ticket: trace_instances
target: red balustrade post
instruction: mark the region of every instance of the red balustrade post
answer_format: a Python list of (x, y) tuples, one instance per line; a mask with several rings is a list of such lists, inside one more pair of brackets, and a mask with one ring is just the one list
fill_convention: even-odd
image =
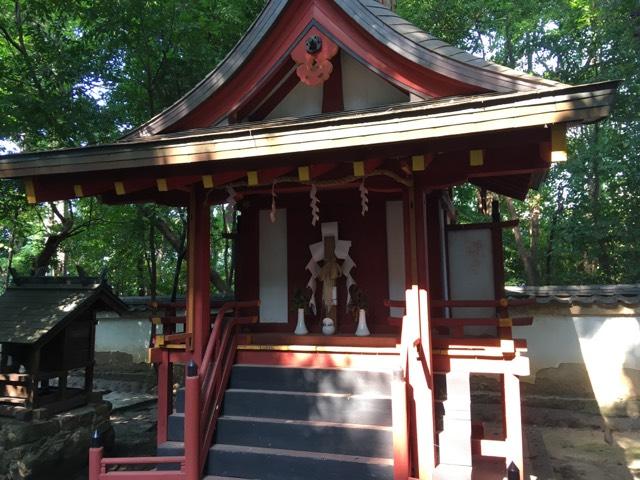
[(103, 449), (99, 432), (97, 430), (93, 432), (90, 443), (89, 456), (89, 463), (88, 474), (89, 480), (99, 480), (100, 478), (102, 461), (103, 455)]
[(170, 412), (172, 402), (168, 396), (173, 394), (170, 378), (171, 378), (171, 365), (169, 362), (170, 358), (168, 350), (164, 349), (161, 355), (161, 362), (158, 366), (157, 377), (158, 388), (157, 417), (157, 444), (159, 445), (167, 441), (168, 435), (168, 416)]
[(185, 474), (186, 480), (200, 480), (200, 461), (199, 457), (200, 447), (200, 384), (196, 365), (192, 360), (187, 368), (185, 399), (184, 438), (185, 468)]
[(393, 437), (394, 465), (394, 480), (407, 480), (409, 476), (409, 438), (407, 400), (407, 386), (405, 380), (403, 369), (394, 372), (394, 377), (392, 383), (392, 415)]

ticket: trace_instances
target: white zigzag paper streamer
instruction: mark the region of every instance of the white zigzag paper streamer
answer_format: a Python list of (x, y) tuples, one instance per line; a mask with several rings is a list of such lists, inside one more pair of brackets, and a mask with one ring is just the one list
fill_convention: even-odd
[(369, 208), (368, 205), (369, 200), (368, 199), (368, 191), (363, 180), (359, 188), (361, 200), (361, 213), (363, 217), (367, 213)]
[(237, 203), (236, 200), (236, 192), (233, 188), (233, 187), (228, 185), (226, 189), (229, 195), (227, 199), (226, 198), (226, 203), (228, 204), (235, 209)]
[(317, 188), (314, 183), (311, 188), (310, 195), (311, 203), (310, 203), (312, 219), (312, 225), (315, 226), (319, 220), (319, 209), (318, 205), (320, 202), (317, 196)]

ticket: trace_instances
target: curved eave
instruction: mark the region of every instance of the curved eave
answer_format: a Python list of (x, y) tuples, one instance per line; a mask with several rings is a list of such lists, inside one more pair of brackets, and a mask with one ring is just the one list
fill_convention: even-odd
[(265, 165), (268, 159), (314, 152), (329, 152), (339, 150), (416, 141), (433, 141), (440, 138), (464, 136), (476, 133), (504, 131), (558, 123), (574, 123), (598, 121), (608, 115), (618, 82), (605, 83), (503, 95), (491, 95), (398, 105), (383, 109), (322, 115), (311, 119), (287, 119), (186, 132), (145, 138), (130, 142), (38, 153), (18, 154), (0, 157), (0, 178), (9, 178), (112, 171), (124, 171), (128, 169), (178, 167), (191, 164), (214, 165), (224, 168), (252, 159)]
[[(519, 72), (484, 60), (434, 38), (395, 14), (374, 0), (335, 0), (336, 5), (365, 31), (397, 54), (423, 68), (428, 69), (456, 81), (487, 91), (503, 93), (529, 91), (544, 88), (567, 86), (562, 84)], [(239, 72), (257, 47), (269, 34), (288, 5), (292, 4), (291, 0), (270, 0), (244, 36), (219, 65), (191, 90), (169, 107), (126, 135), (123, 141), (162, 133), (188, 115), (210, 98)]]
[(239, 70), (257, 46), (268, 34), (288, 4), (288, 0), (270, 0), (246, 33), (215, 69), (189, 91), (170, 106), (124, 136), (122, 140), (128, 140), (132, 138), (157, 134), (178, 121), (211, 96)]
[(514, 70), (485, 60), (435, 38), (396, 14), (375, 0), (336, 0), (337, 4), (359, 24), (378, 40), (409, 60), (426, 68), (431, 69), (450, 78), (491, 91), (500, 92), (508, 92), (525, 91), (543, 88), (568, 86), (564, 84)]

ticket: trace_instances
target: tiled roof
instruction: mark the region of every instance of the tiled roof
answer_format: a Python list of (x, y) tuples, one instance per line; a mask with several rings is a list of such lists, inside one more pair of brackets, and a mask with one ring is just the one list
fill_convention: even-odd
[(9, 343), (30, 344), (37, 343), (79, 312), (90, 308), (94, 306), (119, 312), (123, 312), (128, 308), (111, 291), (106, 285), (102, 284), (83, 285), (79, 284), (25, 284), (25, 285), (9, 287), (4, 295), (0, 296), (0, 343)]
[(593, 285), (571, 286), (549, 286), (527, 287), (506, 287), (507, 296), (513, 298), (535, 298), (538, 304), (550, 304), (554, 303), (565, 304), (592, 305), (640, 305), (640, 284), (620, 285)]

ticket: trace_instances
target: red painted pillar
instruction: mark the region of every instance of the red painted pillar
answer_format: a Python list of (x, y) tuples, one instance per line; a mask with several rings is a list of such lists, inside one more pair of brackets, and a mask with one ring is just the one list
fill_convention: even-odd
[(89, 463), (88, 474), (89, 480), (99, 480), (101, 472), (101, 464), (103, 456), (103, 447), (91, 447), (89, 451)]
[(195, 187), (191, 190), (188, 212), (188, 265), (187, 320), (187, 331), (192, 334), (192, 349), (196, 363), (200, 366), (210, 331), (210, 207), (206, 202), (206, 198), (202, 189)]
[(185, 474), (186, 480), (200, 480), (200, 384), (196, 365), (193, 363), (187, 367), (187, 371), (185, 391), (185, 415), (184, 430)]

